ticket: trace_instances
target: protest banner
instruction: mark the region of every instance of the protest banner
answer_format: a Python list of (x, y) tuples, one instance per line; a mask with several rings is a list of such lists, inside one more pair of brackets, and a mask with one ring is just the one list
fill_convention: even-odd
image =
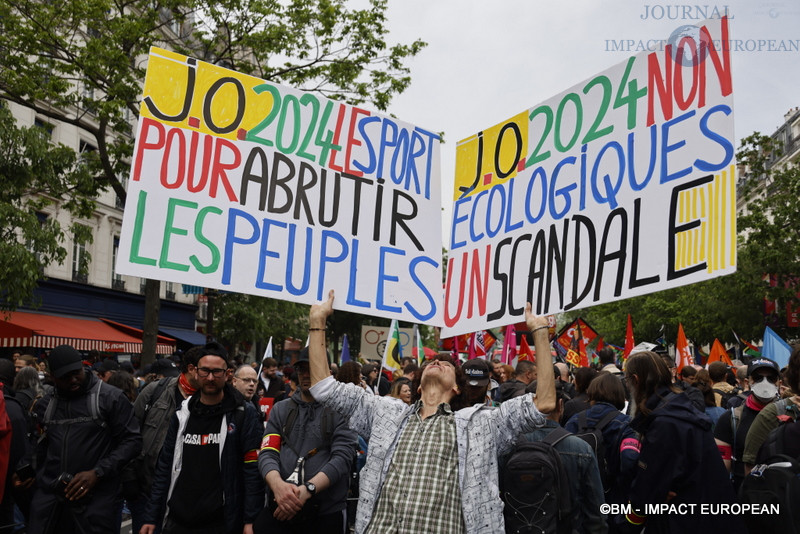
[[(377, 360), (382, 359), (387, 343), (390, 332), (389, 326), (362, 325), (361, 332), (360, 355), (365, 358), (371, 360)], [(411, 356), (414, 337), (414, 328), (399, 328), (399, 343), (403, 356)]]
[(662, 50), (640, 53), (534, 107), (457, 143), (453, 214), (448, 256), (442, 337), (520, 322), (528, 300), (537, 314), (553, 314), (688, 284), (735, 272), (736, 266), (736, 204), (731, 64), (727, 17), (676, 30)]
[(154, 47), (149, 57), (117, 264), (119, 273), (312, 304), (326, 297), (329, 289), (336, 290), (335, 308), (425, 324), (441, 323), (441, 213), (439, 135), (368, 110), (265, 81)]

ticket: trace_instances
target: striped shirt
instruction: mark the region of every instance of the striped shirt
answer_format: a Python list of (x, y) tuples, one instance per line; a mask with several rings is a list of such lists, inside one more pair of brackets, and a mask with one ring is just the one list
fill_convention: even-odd
[(444, 403), (439, 405), (435, 414), (423, 420), (419, 414), (422, 405), (418, 400), (414, 411), (400, 435), (374, 514), (366, 532), (377, 534), (416, 534), (420, 533), (461, 534), (466, 531), (462, 510), (461, 495), (459, 485), (455, 419), (449, 405)]

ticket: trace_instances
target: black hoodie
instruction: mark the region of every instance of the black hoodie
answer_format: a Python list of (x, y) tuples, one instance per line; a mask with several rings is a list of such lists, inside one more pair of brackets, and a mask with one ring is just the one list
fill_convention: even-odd
[[(732, 486), (713, 437), (710, 418), (696, 409), (684, 393), (675, 393), (664, 386), (646, 401), (646, 405), (652, 412), (646, 416), (639, 415), (632, 422), (632, 427), (642, 435), (641, 451), (630, 493), (631, 505), (647, 516), (646, 529), (649, 534), (657, 533), (708, 534), (715, 532), (730, 534), (746, 533), (745, 527), (739, 516), (719, 512), (721, 504), (730, 504), (736, 502)], [(646, 505), (673, 504), (677, 509), (655, 514), (646, 514)]]

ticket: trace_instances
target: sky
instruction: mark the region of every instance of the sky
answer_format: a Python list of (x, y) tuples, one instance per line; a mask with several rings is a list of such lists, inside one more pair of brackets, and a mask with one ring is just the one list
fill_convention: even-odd
[(448, 233), (457, 142), (523, 111), (641, 51), (639, 41), (667, 39), (678, 27), (700, 23), (698, 6), (710, 13), (729, 11), (731, 39), (740, 41), (732, 53), (735, 135), (738, 140), (756, 131), (771, 135), (783, 122), (783, 115), (800, 104), (800, 3), (796, 0), (732, 0), (727, 3), (681, 4), (626, 0), (572, 0), (568, 2), (541, 2), (533, 0), (397, 0), (390, 2), (387, 14), (391, 42), (409, 42), (419, 38), (429, 44), (417, 57), (408, 61), (412, 80), (410, 87), (393, 101), (388, 111), (402, 120), (445, 135), (441, 149), (443, 201), (445, 205), (443, 233)]

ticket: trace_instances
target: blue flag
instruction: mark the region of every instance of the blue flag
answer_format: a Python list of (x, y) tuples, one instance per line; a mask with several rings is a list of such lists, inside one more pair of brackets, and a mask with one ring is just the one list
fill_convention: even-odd
[(341, 354), (341, 363), (348, 362), (346, 361), (351, 361), (348, 339), (346, 334), (344, 334), (343, 338)]
[(790, 345), (777, 335), (771, 328), (767, 326), (764, 333), (763, 340), (763, 347), (761, 353), (763, 357), (771, 359), (777, 363), (782, 368), (788, 365), (789, 358), (792, 351)]

